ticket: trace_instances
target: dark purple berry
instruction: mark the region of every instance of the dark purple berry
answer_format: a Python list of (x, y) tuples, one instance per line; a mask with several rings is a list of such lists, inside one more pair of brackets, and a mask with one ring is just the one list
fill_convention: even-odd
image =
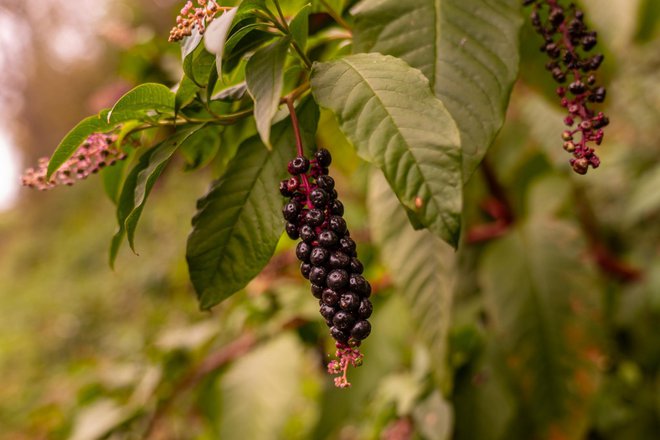
[(597, 39), (595, 36), (589, 35), (583, 38), (581, 42), (582, 46), (585, 51), (588, 51), (592, 49), (597, 43)]
[(310, 163), (308, 159), (302, 156), (298, 156), (289, 162), (288, 167), (288, 172), (293, 175), (297, 175), (305, 173), (309, 170)]
[(349, 330), (355, 322), (355, 318), (349, 313), (344, 311), (339, 311), (334, 314), (333, 320), (333, 324), (342, 331)]
[(325, 230), (318, 235), (318, 240), (320, 245), (326, 248), (334, 247), (339, 241), (338, 236), (334, 232)]
[(326, 282), (329, 288), (339, 291), (343, 290), (347, 286), (349, 282), (349, 275), (345, 270), (341, 269), (336, 269), (332, 271), (327, 275)]
[(315, 208), (324, 208), (327, 203), (328, 199), (328, 195), (325, 190), (319, 188), (313, 189), (310, 194), (310, 200)]
[(331, 253), (327, 249), (320, 247), (315, 247), (311, 252), (310, 261), (313, 265), (318, 266), (324, 265), (327, 261)]
[(300, 212), (300, 207), (296, 202), (291, 202), (286, 204), (282, 210), (284, 218), (288, 221), (294, 223), (297, 221), (298, 216)]
[(317, 237), (313, 227), (312, 227), (308, 225), (302, 225), (299, 230), (300, 238), (304, 241), (308, 243), (310, 243), (314, 241)]
[(300, 268), (301, 274), (302, 274), (304, 278), (309, 279), (311, 270), (312, 268), (311, 264), (302, 262)]
[(296, 255), (298, 259), (305, 262), (309, 262), (310, 257), (312, 250), (312, 246), (309, 244), (305, 242), (299, 242), (296, 248)]
[(288, 222), (285, 227), (286, 232), (289, 237), (293, 240), (295, 240), (299, 238), (299, 233), (297, 225), (293, 223)]
[(322, 316), (326, 319), (328, 320), (332, 320), (336, 312), (334, 308), (328, 305), (325, 304), (321, 306), (319, 311)]
[(351, 337), (358, 340), (362, 340), (369, 336), (371, 330), (371, 326), (369, 322), (365, 320), (357, 322), (353, 327), (351, 331)]
[(327, 175), (321, 175), (323, 176), (319, 176), (316, 180), (316, 185), (317, 183), (318, 187), (326, 191), (330, 191), (334, 189), (335, 183), (334, 179), (331, 177)]
[(352, 274), (349, 279), (349, 289), (354, 292), (358, 293), (360, 295), (365, 298), (369, 297), (371, 293), (371, 287), (369, 283), (362, 275), (356, 274)]
[(324, 287), (319, 285), (317, 285), (312, 283), (311, 286), (311, 291), (314, 297), (320, 299), (322, 298), (322, 294), (324, 290)]
[(332, 204), (330, 206), (330, 212), (332, 215), (336, 215), (341, 216), (344, 214), (344, 207), (341, 201), (337, 200), (333, 200)]
[(332, 326), (330, 329), (331, 336), (337, 341), (342, 343), (346, 343), (348, 340), (348, 334), (344, 332), (335, 326)]
[(322, 300), (324, 304), (331, 306), (336, 306), (340, 300), (340, 296), (336, 291), (329, 288), (325, 288), (322, 294), (321, 300)]
[(354, 293), (349, 291), (341, 296), (339, 303), (341, 309), (347, 311), (352, 312), (358, 309), (361, 303), (360, 297)]
[(586, 88), (585, 84), (578, 80), (573, 82), (568, 86), (570, 92), (576, 95), (583, 94), (586, 89)]
[(347, 230), (347, 226), (346, 222), (342, 217), (334, 215), (330, 217), (328, 224), (330, 229), (336, 233), (341, 236), (345, 234)]
[(345, 268), (350, 265), (351, 258), (346, 254), (340, 251), (336, 251), (331, 254), (329, 260), (329, 266), (332, 268)]
[(332, 162), (332, 158), (330, 153), (327, 149), (321, 148), (323, 149), (320, 149), (315, 153), (315, 157), (317, 164), (321, 167), (327, 168), (331, 163)]
[(317, 209), (311, 209), (306, 213), (305, 217), (305, 221), (308, 225), (313, 226), (319, 226), (325, 221), (325, 217), (322, 210)]
[(293, 193), (298, 189), (300, 183), (298, 178), (294, 176), (287, 180), (287, 186), (290, 192)]
[(360, 260), (355, 257), (352, 257), (350, 263), (350, 271), (355, 274), (362, 274), (364, 269), (363, 265), (360, 261)]
[(370, 317), (372, 313), (373, 309), (373, 306), (370, 300), (365, 298), (360, 303), (360, 305), (357, 314), (361, 319), (366, 319)]
[(350, 256), (356, 256), (356, 245), (354, 241), (349, 237), (344, 237), (339, 240), (339, 244), (342, 251)]
[(312, 266), (309, 274), (309, 278), (312, 283), (319, 285), (325, 285), (326, 281), (327, 274), (327, 270), (323, 267)]
[(286, 197), (290, 197), (294, 194), (293, 193), (288, 187), (288, 180), (286, 179), (280, 182), (279, 186), (279, 190), (282, 196)]

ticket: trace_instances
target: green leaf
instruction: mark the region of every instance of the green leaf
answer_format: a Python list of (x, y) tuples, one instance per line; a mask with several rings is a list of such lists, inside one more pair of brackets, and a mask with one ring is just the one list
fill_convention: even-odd
[(577, 374), (587, 379), (596, 365), (590, 365), (583, 353), (594, 344), (593, 331), (589, 323), (594, 315), (594, 302), (599, 300), (591, 295), (599, 290), (592, 266), (584, 263), (584, 243), (580, 241), (579, 231), (570, 224), (537, 216), (518, 226), (507, 236), (493, 243), (485, 252), (481, 266), (480, 279), (489, 315), (493, 322), (494, 343), (507, 356), (507, 362), (518, 382), (524, 384), (522, 392), (527, 410), (541, 427), (570, 413), (571, 406), (577, 409), (586, 407), (586, 398), (579, 389), (570, 389)]
[(264, 144), (270, 149), (270, 132), (272, 120), (278, 108), (283, 86), (283, 71), (289, 44), (288, 38), (282, 38), (272, 44), (261, 49), (254, 53), (247, 63), (245, 75), (248, 92), (254, 101), (254, 115), (258, 131)]
[(175, 99), (175, 111), (177, 114), (180, 109), (185, 107), (193, 101), (197, 94), (200, 89), (200, 87), (188, 77), (184, 75), (182, 79), (176, 92)]
[(375, 242), (379, 245), (381, 257), (397, 287), (410, 305), (414, 323), (419, 334), (430, 349), (434, 363), (434, 371), (439, 384), (447, 385), (450, 378), (446, 360), (447, 340), (451, 314), (454, 278), (455, 256), (453, 249), (427, 230), (414, 230), (409, 223), (406, 214), (380, 172), (374, 172), (370, 180), (368, 201), (370, 226)]
[(54, 152), (50, 159), (47, 170), (47, 179), (67, 161), (90, 135), (97, 132), (104, 132), (109, 130), (113, 126), (104, 119), (97, 115), (95, 115), (84, 119), (71, 130), (62, 140)]
[(192, 30), (190, 36), (184, 37), (181, 41), (181, 53), (182, 61), (185, 61), (186, 58), (194, 52), (203, 40), (204, 35), (199, 33), (199, 31), (196, 25)]
[(214, 64), (215, 56), (206, 50), (205, 47), (200, 45), (195, 51), (186, 57), (183, 63), (183, 68), (185, 75), (193, 81), (200, 89), (207, 85), (200, 81), (202, 78), (207, 79), (209, 71)]
[[(286, 166), (294, 151), (295, 140), (288, 117), (273, 127), (273, 149), (269, 152), (255, 135), (242, 144), (220, 180), (213, 184), (208, 194), (198, 202), (198, 212), (193, 219), (193, 230), (188, 240), (187, 255), (190, 277), (197, 293), (201, 309), (209, 309), (241, 289), (261, 271), (272, 255), (283, 230), (283, 222), (281, 214), (282, 199), (278, 191), (278, 182), (286, 176)], [(304, 138), (304, 144), (308, 147), (313, 146), (319, 110), (310, 99), (300, 108), (300, 123)]]
[(220, 147), (220, 133), (216, 127), (209, 127), (203, 130), (200, 130), (191, 135), (180, 147), (180, 152), (185, 158), (187, 162), (185, 168), (188, 171), (199, 169), (209, 164), (214, 158), (218, 152)]
[(660, 188), (660, 166), (652, 169), (640, 177), (632, 190), (629, 198), (627, 207), (624, 211), (622, 216), (624, 221), (627, 225), (633, 225), (641, 220), (647, 219), (660, 210), (660, 191), (657, 190)]
[(355, 16), (354, 52), (377, 52), (394, 56), (421, 70), (430, 81), (436, 96), (441, 99), (459, 126), (462, 141), (463, 179), (467, 181), (482, 159), (503, 123), (510, 93), (518, 72), (518, 35), (522, 23), (519, 0), (423, 0), (411, 1), (389, 0), (363, 0), (352, 11)]
[(100, 174), (103, 184), (104, 189), (107, 195), (114, 204), (117, 204), (126, 166), (127, 160), (120, 160), (112, 166), (105, 167), (99, 174)]
[(356, 147), (360, 156), (380, 167), (392, 188), (412, 219), (426, 227), (447, 242), (456, 246), (458, 241), (462, 200), (461, 160), (458, 129), (444, 105), (432, 95), (426, 77), (399, 59), (378, 54), (361, 54), (346, 57), (330, 63), (316, 63), (313, 68), (311, 82), (313, 94), (319, 104), (334, 111), (339, 121), (341, 129)]
[(305, 50), (308, 36), (309, 16), (312, 8), (311, 4), (307, 4), (298, 12), (289, 25), (290, 31), (293, 38), (298, 44), (303, 51)]
[(170, 113), (174, 113), (175, 105), (175, 94), (164, 85), (156, 83), (148, 83), (137, 86), (120, 98), (108, 114), (108, 123), (115, 124), (131, 119), (140, 119), (147, 115), (155, 112)]
[(244, 96), (247, 90), (247, 86), (244, 81), (229, 87), (220, 91), (216, 94), (212, 96), (212, 100), (229, 101), (237, 101), (241, 100)]
[(110, 250), (110, 265), (113, 266), (124, 236), (128, 235), (129, 246), (134, 250), (134, 233), (147, 198), (156, 181), (168, 163), (172, 155), (187, 138), (201, 127), (196, 126), (179, 132), (144, 153), (140, 158), (137, 165), (133, 168), (126, 178), (118, 201), (116, 215), (119, 228), (113, 237)]
[(219, 17), (215, 18), (208, 28), (205, 34), (204, 41), (206, 49), (211, 53), (215, 55), (217, 74), (218, 72), (218, 77), (222, 77), (222, 60), (226, 41), (233, 22), (239, 8), (232, 8), (224, 13)]
[(657, 32), (660, 21), (660, 3), (655, 0), (641, 0), (639, 4), (638, 27), (637, 32), (635, 37), (637, 41), (644, 42), (649, 41)]

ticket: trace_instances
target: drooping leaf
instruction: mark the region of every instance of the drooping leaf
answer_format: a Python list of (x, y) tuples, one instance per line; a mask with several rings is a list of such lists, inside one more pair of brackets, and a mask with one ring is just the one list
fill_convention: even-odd
[(378, 54), (360, 54), (346, 57), (330, 63), (315, 63), (311, 81), (313, 94), (319, 104), (334, 111), (339, 121), (342, 130), (357, 148), (358, 153), (365, 159), (379, 166), (411, 219), (429, 229), (448, 243), (456, 246), (459, 234), (462, 191), (461, 161), (458, 129), (444, 105), (432, 94), (427, 80), (420, 72), (398, 59)]
[[(286, 176), (286, 164), (294, 153), (295, 140), (288, 117), (273, 127), (273, 149), (269, 152), (256, 136), (247, 140), (240, 146), (236, 155), (229, 164), (221, 179), (213, 184), (208, 194), (198, 202), (198, 211), (193, 220), (193, 229), (187, 243), (187, 258), (191, 280), (197, 292), (201, 309), (209, 309), (241, 289), (261, 271), (272, 255), (283, 230), (283, 222), (281, 214), (282, 199), (278, 191), (278, 182)], [(310, 147), (313, 143), (318, 117), (318, 109), (311, 99), (300, 108), (299, 115), (305, 146)]]
[(291, 21), (289, 25), (290, 30), (293, 38), (304, 52), (307, 43), (309, 20), (309, 15), (312, 9), (311, 4), (306, 4), (296, 15)]
[[(584, 419), (593, 383), (596, 367), (589, 359), (589, 351), (595, 348), (594, 329), (591, 324), (597, 317), (597, 310), (594, 305), (598, 299), (593, 296), (599, 289), (592, 267), (583, 261), (584, 244), (581, 240), (577, 229), (566, 223), (539, 216), (535, 216), (516, 227), (509, 235), (492, 244), (485, 252), (480, 273), (480, 279), (498, 350), (503, 352), (513, 377), (517, 377), (519, 392), (523, 394), (524, 406), (540, 432), (552, 422), (566, 430), (573, 430), (581, 424), (572, 419), (580, 416)], [(584, 386), (576, 389), (569, 386), (579, 375)], [(581, 438), (570, 435), (565, 438)]]
[(220, 133), (216, 128), (210, 127), (209, 128), (195, 132), (185, 142), (181, 144), (180, 152), (185, 158), (187, 162), (185, 168), (187, 171), (196, 170), (209, 164), (217, 154), (220, 147)]
[(154, 112), (168, 113), (173, 114), (175, 107), (175, 94), (164, 85), (156, 83), (146, 83), (136, 87), (127, 93), (118, 100), (108, 114), (108, 122), (111, 124), (116, 124), (129, 119), (139, 119)]
[(196, 25), (192, 30), (190, 36), (184, 37), (181, 41), (181, 57), (183, 61), (190, 55), (194, 52), (203, 40), (204, 35), (199, 32), (199, 31)]
[(369, 186), (370, 229), (381, 251), (381, 258), (389, 270), (395, 284), (410, 305), (414, 323), (418, 332), (432, 353), (436, 375), (440, 384), (446, 384), (449, 379), (446, 359), (447, 339), (450, 321), (453, 294), (455, 254), (453, 249), (428, 230), (413, 230), (405, 213), (380, 172), (373, 172)]
[(126, 177), (117, 205), (116, 215), (118, 224), (118, 229), (112, 239), (109, 256), (110, 266), (112, 267), (124, 237), (128, 234), (129, 243), (134, 250), (134, 233), (148, 195), (176, 149), (193, 133), (201, 127), (196, 126), (191, 128), (185, 129), (167, 139), (143, 154), (135, 166)]
[(208, 79), (211, 67), (214, 66), (215, 56), (206, 50), (204, 46), (200, 45), (196, 50), (185, 58), (183, 64), (183, 70), (186, 76), (196, 84), (200, 89), (206, 86), (205, 80)]
[(204, 41), (206, 49), (211, 53), (215, 55), (216, 65), (216, 69), (219, 77), (222, 77), (222, 61), (226, 40), (239, 8), (233, 8), (223, 13), (220, 17), (216, 17), (209, 26), (205, 34)]
[(127, 161), (122, 159), (112, 166), (105, 167), (100, 173), (104, 189), (107, 195), (115, 205), (118, 201), (122, 182)]
[(254, 53), (246, 65), (246, 81), (248, 92), (254, 101), (254, 115), (258, 131), (262, 140), (267, 147), (272, 148), (269, 139), (272, 120), (278, 108), (283, 86), (283, 71), (289, 44), (288, 38), (282, 38), (272, 44), (261, 49)]
[(237, 101), (243, 98), (247, 90), (247, 86), (245, 82), (240, 83), (235, 85), (219, 91), (219, 92), (212, 96), (212, 100), (231, 101)]
[(57, 147), (50, 159), (47, 170), (47, 176), (48, 178), (67, 161), (90, 135), (97, 132), (103, 132), (108, 130), (113, 126), (104, 118), (98, 115), (94, 115), (84, 119), (78, 124), (65, 136)]
[(461, 134), (463, 161), (463, 177), (466, 182), (480, 162), (503, 123), (511, 89), (516, 78), (519, 60), (518, 49), (518, 35), (522, 23), (519, 0), (363, 0), (351, 11), (355, 15), (354, 52), (377, 52), (394, 56), (421, 70), (430, 81), (437, 97), (441, 99), (457, 123)]

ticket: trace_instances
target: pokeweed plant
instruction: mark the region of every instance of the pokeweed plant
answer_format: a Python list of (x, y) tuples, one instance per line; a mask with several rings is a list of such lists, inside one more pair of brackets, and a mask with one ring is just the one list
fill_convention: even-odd
[[(269, 262), (284, 231), (292, 239), (300, 239), (295, 252), (336, 345), (338, 358), (327, 366), (338, 387), (348, 387), (347, 367), (361, 365), (360, 343), (370, 334), (371, 286), (365, 277), (330, 171), (332, 145), (316, 145), (320, 108), (331, 110), (341, 131), (363, 159), (381, 171), (372, 181), (371, 209), (391, 220), (390, 226), (375, 222), (374, 235), (384, 252), (384, 263), (393, 265), (394, 281), (413, 304), (413, 315), (436, 360), (444, 359), (451, 298), (445, 275), (451, 271), (448, 266), (439, 272), (435, 266), (453, 258), (444, 250), (459, 246), (464, 185), (476, 171), (503, 123), (519, 60), (518, 34), (522, 24), (522, 4), (517, 0), (364, 0), (359, 2), (251, 0), (228, 2), (201, 0), (185, 2), (168, 39), (181, 45), (183, 77), (174, 88), (152, 82), (135, 87), (109, 108), (82, 121), (65, 136), (50, 158), (24, 174), (24, 184), (41, 189), (74, 182), (102, 169), (104, 182), (116, 206), (118, 229), (109, 248), (111, 266), (124, 239), (135, 250), (135, 231), (147, 199), (160, 175), (176, 154), (183, 156), (191, 169), (214, 162), (222, 165), (207, 194), (199, 200), (187, 246), (188, 269), (202, 309), (212, 308), (245, 287)], [(547, 67), (559, 83), (572, 76), (570, 85), (557, 91), (570, 114), (564, 122), (575, 129), (564, 131), (564, 148), (573, 154), (571, 165), (580, 175), (600, 162), (589, 142), (600, 144), (607, 117), (588, 108), (587, 103), (601, 103), (606, 95), (592, 74), (604, 57), (582, 55), (595, 45), (595, 34), (584, 27), (582, 12), (557, 0), (522, 1), (525, 5), (533, 4), (532, 24), (545, 40), (542, 50), (552, 58)]]

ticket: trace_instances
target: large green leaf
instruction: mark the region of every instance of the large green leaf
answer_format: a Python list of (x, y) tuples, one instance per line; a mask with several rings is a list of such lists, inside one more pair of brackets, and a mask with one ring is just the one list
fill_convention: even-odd
[(495, 339), (498, 349), (504, 353), (522, 394), (526, 409), (540, 431), (546, 426), (588, 406), (587, 397), (582, 390), (590, 388), (572, 389), (570, 385), (578, 374), (586, 384), (594, 367), (587, 362), (587, 348), (593, 349), (593, 330), (589, 323), (596, 315), (594, 305), (598, 298), (593, 297), (599, 288), (590, 265), (583, 261), (584, 245), (581, 241), (578, 230), (568, 223), (536, 216), (516, 227), (507, 237), (493, 243), (486, 251), (481, 266), (480, 278), (489, 314), (492, 318)]
[(432, 353), (436, 375), (440, 384), (446, 384), (449, 378), (447, 368), (446, 354), (454, 278), (455, 253), (451, 247), (427, 230), (414, 230), (409, 223), (406, 215), (380, 172), (374, 172), (369, 187), (370, 228), (381, 251), (381, 258), (389, 270), (394, 282), (410, 305), (415, 326)]
[(156, 181), (168, 163), (175, 151), (194, 133), (201, 127), (196, 126), (181, 131), (145, 152), (140, 158), (137, 164), (130, 172), (126, 178), (118, 201), (116, 214), (118, 225), (118, 229), (112, 239), (110, 251), (110, 265), (113, 266), (119, 249), (124, 238), (127, 234), (129, 243), (134, 250), (134, 236), (136, 228), (147, 198)]
[[(289, 118), (273, 126), (273, 149), (269, 152), (255, 135), (243, 143), (220, 180), (214, 183), (208, 194), (198, 202), (198, 212), (193, 219), (193, 230), (188, 240), (187, 254), (190, 276), (199, 298), (201, 309), (209, 309), (241, 289), (261, 271), (272, 255), (283, 230), (283, 222), (281, 214), (282, 199), (278, 191), (278, 182), (286, 176), (287, 162), (295, 153), (295, 141)], [(313, 145), (318, 117), (318, 109), (311, 99), (300, 108), (300, 123), (306, 147)]]
[(283, 71), (289, 44), (288, 38), (282, 38), (254, 53), (247, 63), (245, 75), (248, 92), (254, 101), (254, 115), (258, 131), (264, 144), (270, 148), (271, 144), (269, 140), (272, 120), (278, 108), (283, 86)]
[(449, 243), (456, 246), (459, 234), (462, 191), (460, 146), (458, 129), (444, 105), (431, 94), (427, 79), (420, 72), (399, 59), (378, 54), (360, 54), (346, 57), (330, 63), (315, 63), (311, 82), (314, 95), (319, 104), (334, 111), (339, 121), (342, 130), (355, 145), (363, 158), (379, 166), (413, 222), (424, 226)]
[(503, 123), (511, 89), (517, 75), (519, 59), (518, 50), (518, 34), (522, 23), (519, 0), (363, 0), (352, 11), (355, 16), (354, 52), (378, 52), (398, 57), (422, 71), (430, 81), (436, 95), (441, 99), (456, 121), (461, 132), (464, 180), (468, 179), (483, 157)]
[(218, 17), (209, 25), (204, 38), (205, 48), (211, 53), (215, 55), (216, 65), (216, 69), (219, 77), (222, 77), (222, 60), (225, 47), (225, 43), (229, 34), (230, 29), (238, 11), (238, 8), (233, 8)]
[(128, 92), (117, 101), (107, 116), (109, 123), (116, 124), (131, 119), (138, 119), (156, 112), (169, 113), (174, 113), (175, 105), (175, 94), (168, 88), (162, 84), (154, 83), (146, 83), (136, 87)]
[(48, 164), (47, 175), (48, 178), (67, 161), (90, 135), (97, 132), (103, 132), (109, 130), (112, 126), (102, 117), (98, 115), (94, 115), (84, 119), (69, 132), (62, 140), (54, 152)]

